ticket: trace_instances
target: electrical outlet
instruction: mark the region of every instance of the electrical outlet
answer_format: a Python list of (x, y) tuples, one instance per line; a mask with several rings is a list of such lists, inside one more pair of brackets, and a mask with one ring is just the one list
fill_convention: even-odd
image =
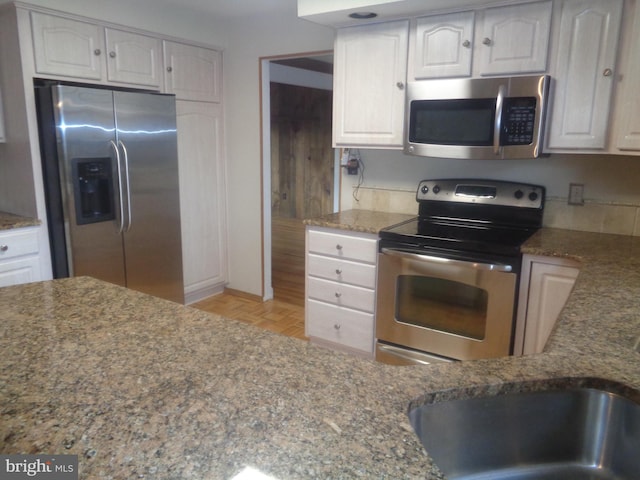
[(584, 184), (570, 183), (569, 188), (568, 204), (573, 205), (584, 205)]

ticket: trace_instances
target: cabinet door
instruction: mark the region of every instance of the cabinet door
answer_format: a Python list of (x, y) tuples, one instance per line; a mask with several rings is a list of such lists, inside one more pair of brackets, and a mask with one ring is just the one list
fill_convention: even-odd
[(221, 53), (217, 51), (173, 42), (164, 42), (165, 74), (165, 88), (167, 93), (175, 94), (178, 100), (190, 100), (206, 102), (221, 102), (221, 79), (222, 57)]
[(611, 97), (614, 79), (614, 72), (622, 9), (623, 0), (565, 0), (562, 4), (560, 34), (554, 67), (555, 88), (552, 88), (553, 101), (547, 145), (551, 149), (605, 149)]
[(156, 87), (160, 87), (161, 55), (161, 40), (151, 37), (114, 29), (106, 28), (105, 33), (107, 52), (107, 81), (142, 85)]
[(542, 351), (572, 290), (579, 272), (578, 268), (533, 261), (531, 265), (525, 327), (523, 354), (538, 353)]
[(542, 2), (506, 7), (490, 8), (485, 10), (484, 17), (476, 42), (480, 75), (498, 75), (514, 73), (522, 73), (545, 72), (547, 68), (547, 60), (551, 21), (551, 15), (553, 6), (551, 1)]
[(472, 55), (474, 32), (474, 19), (476, 14), (472, 11), (452, 14), (430, 16), (417, 19), (415, 29), (413, 58), (414, 72), (413, 77), (417, 80), (421, 79), (451, 77), (467, 77), (471, 75)]
[(101, 80), (103, 71), (104, 45), (102, 27), (87, 23), (60, 17), (48, 15), (36, 12), (31, 12), (32, 30), (36, 73), (58, 75), (97, 80)]
[(622, 75), (619, 98), (616, 106), (618, 118), (616, 134), (616, 147), (621, 150), (634, 151), (640, 151), (640, 88), (637, 88), (640, 84), (640, 4), (636, 2), (635, 17), (630, 32), (631, 37), (628, 43), (629, 47), (626, 60), (627, 66), (626, 70)]
[(225, 194), (223, 160), (223, 124), (221, 106), (213, 103), (200, 103), (188, 101), (176, 101), (180, 191), (183, 256), (183, 269), (186, 302), (190, 303), (204, 296), (217, 286), (223, 285), (226, 280), (226, 236), (224, 199)]
[(344, 28), (338, 30), (336, 39), (334, 65), (334, 100), (333, 137), (334, 145), (341, 146), (401, 147), (403, 138), (404, 107), (408, 40), (408, 21), (398, 21), (379, 24)]

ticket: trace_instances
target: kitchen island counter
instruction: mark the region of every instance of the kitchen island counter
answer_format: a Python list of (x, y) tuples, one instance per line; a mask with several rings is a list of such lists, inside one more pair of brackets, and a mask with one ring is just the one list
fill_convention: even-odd
[(231, 478), (249, 467), (277, 479), (330, 478), (417, 478), (434, 480), (443, 478), (411, 431), (406, 414), (408, 406), (439, 399), (500, 393), (550, 385), (593, 384), (603, 379), (640, 390), (640, 354), (633, 349), (640, 329), (640, 239), (543, 229), (524, 246), (525, 253), (570, 256), (584, 263), (574, 291), (544, 354), (426, 366), (394, 367), (322, 349), (304, 342), (84, 277), (24, 285), (0, 289), (0, 346), (4, 355), (0, 365), (0, 452), (14, 453), (78, 454), (81, 478)]

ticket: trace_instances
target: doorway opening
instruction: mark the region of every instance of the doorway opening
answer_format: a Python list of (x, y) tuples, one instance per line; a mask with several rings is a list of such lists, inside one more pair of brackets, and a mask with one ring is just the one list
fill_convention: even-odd
[(339, 170), (337, 154), (332, 147), (331, 137), (333, 52), (318, 53), (262, 59), (263, 152), (263, 218), (264, 300), (273, 298), (297, 305), (304, 305), (304, 219), (319, 216), (337, 211), (339, 204)]

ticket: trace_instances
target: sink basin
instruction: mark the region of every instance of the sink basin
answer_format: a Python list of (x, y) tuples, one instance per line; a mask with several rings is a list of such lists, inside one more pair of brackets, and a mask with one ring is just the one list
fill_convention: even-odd
[(520, 393), (509, 393), (497, 396), (444, 401), (420, 406), (409, 411), (410, 422), (426, 450), (449, 480), (628, 480), (640, 478), (640, 399), (634, 390), (633, 399), (602, 389), (578, 387), (569, 389)]

